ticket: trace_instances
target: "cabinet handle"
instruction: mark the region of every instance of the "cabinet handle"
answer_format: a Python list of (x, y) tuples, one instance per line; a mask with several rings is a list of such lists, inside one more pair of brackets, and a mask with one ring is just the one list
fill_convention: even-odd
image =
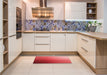
[(15, 34), (8, 37), (13, 37), (17, 35)]
[(83, 41), (88, 42), (88, 40), (82, 38)]
[(3, 53), (5, 51), (5, 47), (2, 43), (1, 47), (2, 45)]
[(84, 51), (88, 52), (88, 50), (84, 49), (86, 48), (81, 47)]

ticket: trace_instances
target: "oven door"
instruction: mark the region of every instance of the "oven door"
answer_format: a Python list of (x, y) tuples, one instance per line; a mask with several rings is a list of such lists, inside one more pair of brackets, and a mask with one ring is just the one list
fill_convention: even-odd
[(22, 33), (21, 32), (17, 32), (16, 38), (18, 39), (22, 37)]

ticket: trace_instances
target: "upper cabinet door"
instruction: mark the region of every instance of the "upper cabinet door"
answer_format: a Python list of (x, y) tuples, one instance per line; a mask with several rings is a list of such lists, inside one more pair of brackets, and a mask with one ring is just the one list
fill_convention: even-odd
[(3, 9), (2, 10), (3, 6), (2, 8), (3, 4), (2, 0), (0, 0), (0, 38), (2, 38), (2, 33), (3, 35), (2, 28), (3, 28), (2, 25), (3, 27), (2, 22), (2, 20), (3, 16), (2, 18), (3, 13), (2, 15)]
[(86, 19), (86, 2), (65, 2), (65, 19)]
[(8, 20), (8, 26), (9, 24), (8, 28), (8, 32), (9, 36), (17, 34), (16, 33), (16, 0), (8, 0), (8, 17), (9, 15)]

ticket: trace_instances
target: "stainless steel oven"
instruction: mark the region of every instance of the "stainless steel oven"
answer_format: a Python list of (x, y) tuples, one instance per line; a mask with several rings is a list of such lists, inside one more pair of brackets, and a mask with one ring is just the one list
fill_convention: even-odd
[(18, 39), (22, 37), (22, 31), (21, 33), (22, 29), (22, 12), (21, 8), (17, 7), (16, 10), (16, 38)]

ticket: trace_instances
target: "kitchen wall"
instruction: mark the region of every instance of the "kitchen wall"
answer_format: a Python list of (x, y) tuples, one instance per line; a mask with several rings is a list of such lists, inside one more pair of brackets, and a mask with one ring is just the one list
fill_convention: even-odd
[[(54, 19), (57, 20), (64, 20), (64, 4), (65, 0), (48, 0), (48, 6), (50, 7), (54, 7)], [(25, 1), (26, 5), (26, 19), (29, 20), (33, 19), (32, 16), (32, 12), (31, 8), (34, 7), (38, 7), (39, 5), (39, 0), (22, 0)], [(73, 1), (78, 2), (91, 2), (94, 0), (67, 0), (65, 1), (70, 1), (75, 2)]]
[(24, 29), (26, 22), (26, 4), (23, 0), (22, 5), (22, 31), (24, 31), (25, 27)]
[(32, 14), (32, 7), (38, 7), (39, 5), (39, 0), (23, 0), (26, 4), (26, 19), (29, 20), (33, 19)]
[(107, 33), (107, 0), (104, 0), (104, 27), (103, 25), (104, 29), (104, 32)]
[(22, 8), (22, 0), (16, 0), (16, 7)]
[(53, 7), (54, 9), (54, 19), (57, 20), (64, 20), (64, 14), (65, 16), (64, 11), (64, 0), (56, 0), (58, 1), (54, 0), (48, 0), (48, 4), (47, 2), (48, 6), (49, 7)]
[[(65, 0), (49, 0), (47, 1), (48, 7), (54, 7), (54, 20), (64, 20), (64, 10), (65, 12), (64, 8), (64, 4)], [(29, 20), (36, 20), (32, 18), (32, 9), (30, 8), (35, 7), (39, 7), (39, 0), (23, 0), (26, 4), (26, 18), (27, 22)], [(76, 2), (93, 2), (96, 0), (67, 0), (65, 1)], [(102, 15), (98, 15), (100, 19), (101, 17), (102, 19)], [(30, 26), (31, 27), (27, 26), (29, 28), (26, 28), (26, 25), (25, 28), (26, 29), (28, 29), (28, 31), (30, 27), (33, 28)], [(100, 11), (101, 7), (100, 7), (99, 11)], [(101, 19), (100, 22), (102, 22)], [(102, 32), (102, 27), (101, 30)], [(99, 1), (98, 0), (98, 2), (99, 2)], [(100, 4), (99, 3), (99, 5), (100, 5)], [(99, 13), (99, 14), (100, 14), (101, 13)]]

